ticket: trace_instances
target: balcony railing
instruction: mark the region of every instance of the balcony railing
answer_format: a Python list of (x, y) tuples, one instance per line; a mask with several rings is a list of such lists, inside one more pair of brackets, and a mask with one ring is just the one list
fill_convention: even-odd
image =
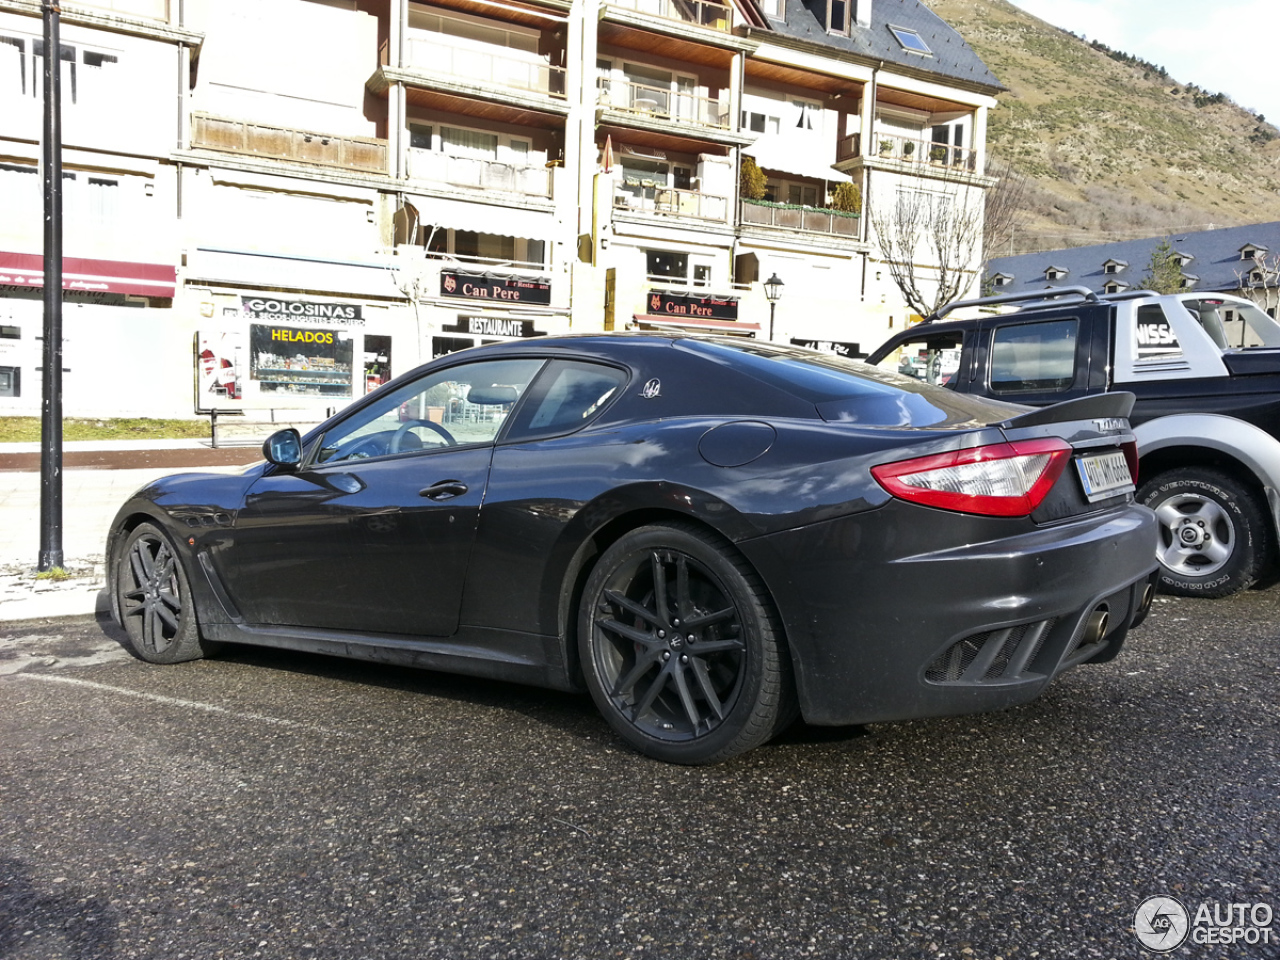
[(837, 163), (867, 155), (881, 159), (913, 163), (918, 162), (975, 173), (977, 153), (974, 149), (900, 136), (882, 135), (872, 141), (874, 153), (863, 154), (860, 134), (852, 134), (839, 139), (837, 146)]
[(75, 0), (75, 6), (127, 16), (164, 21), (169, 20), (169, 0)]
[(724, 222), (728, 213), (728, 201), (726, 197), (704, 194), (691, 190), (669, 187), (644, 181), (623, 182), (614, 184), (613, 201), (615, 212), (642, 212)]
[(409, 66), (436, 74), (518, 90), (545, 94), (556, 97), (564, 97), (566, 89), (564, 68), (526, 59), (478, 50), (470, 47), (449, 43), (438, 36), (418, 34), (407, 37)]
[(855, 214), (823, 208), (781, 204), (743, 199), (740, 203), (739, 214), (740, 223), (836, 236), (856, 237), (858, 233), (858, 218)]
[(552, 170), (542, 165), (526, 166), (470, 157), (456, 156), (436, 151), (413, 149), (409, 151), (409, 174), (412, 178), (493, 191), (549, 198), (552, 194)]
[(725, 32), (732, 30), (732, 14), (730, 8), (722, 4), (700, 0), (606, 0), (611, 5), (621, 7), (652, 16), (694, 24)]
[(685, 92), (673, 91), (668, 87), (661, 87), (628, 81), (618, 81), (603, 77), (598, 80), (598, 103), (609, 109), (680, 123), (728, 129), (730, 125), (728, 105), (716, 100)]
[(287, 160), (363, 172), (385, 173), (387, 168), (387, 140), (343, 136), (305, 131), (192, 113), (191, 147), (276, 159)]

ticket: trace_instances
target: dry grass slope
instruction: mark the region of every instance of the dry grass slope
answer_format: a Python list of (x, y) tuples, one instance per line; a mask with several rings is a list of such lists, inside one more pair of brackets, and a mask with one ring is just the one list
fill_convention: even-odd
[(1164, 64), (1170, 75), (1162, 76), (1139, 62), (1120, 62), (1081, 39), (1017, 9), (1004, 0), (924, 0), (964, 37), (1008, 88), (990, 117), (988, 142), (991, 153), (1030, 179), (1026, 215), (1011, 250), (989, 251), (998, 255), (1280, 219), (1280, 140), (1275, 127), (1229, 101), (1205, 104), (1205, 91), (1186, 89), (1196, 79), (1179, 75), (1178, 64)]

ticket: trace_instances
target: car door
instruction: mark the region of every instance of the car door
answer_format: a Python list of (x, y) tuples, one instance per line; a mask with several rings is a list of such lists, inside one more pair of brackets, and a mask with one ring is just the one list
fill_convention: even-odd
[(451, 364), (377, 396), (312, 441), (298, 470), (273, 470), (252, 485), (226, 544), (215, 553), (215, 563), (235, 607), (246, 622), (364, 633), (449, 636), (456, 632), (463, 587), (487, 484), (494, 441), (517, 400), (543, 363), (538, 358)]

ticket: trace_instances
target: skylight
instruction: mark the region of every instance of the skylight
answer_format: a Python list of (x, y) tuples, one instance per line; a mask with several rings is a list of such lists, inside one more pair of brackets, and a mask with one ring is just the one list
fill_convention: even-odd
[(911, 29), (889, 25), (890, 30), (903, 48), (909, 52), (925, 55), (932, 55), (932, 51), (917, 31)]

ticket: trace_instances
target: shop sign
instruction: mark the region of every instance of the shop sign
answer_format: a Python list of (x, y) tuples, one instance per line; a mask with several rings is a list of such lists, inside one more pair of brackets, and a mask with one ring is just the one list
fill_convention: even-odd
[(455, 323), (442, 325), (441, 332), (490, 337), (529, 338), (544, 335), (544, 331), (535, 330), (533, 320), (512, 318), (473, 316), (459, 316)]
[(441, 295), (475, 300), (542, 305), (549, 305), (551, 300), (551, 283), (546, 280), (516, 277), (493, 276), (455, 271), (441, 271)]
[[(165, 298), (174, 297), (177, 270), (171, 265), (64, 257), (62, 263), (62, 288), (68, 292), (110, 294)], [(0, 251), (0, 286), (20, 288), (43, 288), (43, 255)]]
[(664, 316), (676, 318), (707, 319), (736, 321), (738, 317), (738, 300), (734, 298), (717, 297), (684, 293), (654, 291), (649, 294), (648, 314), (656, 316)]
[(287, 322), (335, 324), (350, 326), (364, 326), (361, 305), (286, 299), (262, 296), (243, 296), (242, 301), (242, 314), (249, 320), (271, 323)]
[(802, 347), (829, 354), (856, 359), (860, 359), (869, 355), (861, 351), (859, 343), (812, 339), (802, 339), (792, 338), (790, 341), (791, 345)]

